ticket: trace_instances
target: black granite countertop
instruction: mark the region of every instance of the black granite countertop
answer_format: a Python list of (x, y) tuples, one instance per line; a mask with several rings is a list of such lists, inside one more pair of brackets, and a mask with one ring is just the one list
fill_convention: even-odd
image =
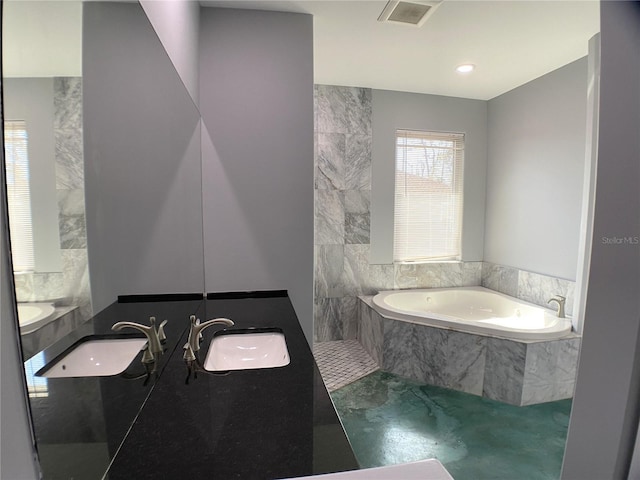
[[(45, 479), (71, 478), (82, 479), (101, 478), (158, 379), (163, 369), (185, 332), (190, 314), (197, 314), (204, 310), (204, 301), (114, 303), (30, 361), (25, 363), (28, 381), (38, 386), (29, 388), (30, 405), (40, 464)], [(114, 334), (110, 326), (119, 321), (129, 321), (149, 325), (149, 316), (157, 316), (158, 322), (167, 319), (165, 353), (158, 360), (155, 374), (146, 375), (146, 369), (141, 362), (141, 352), (122, 375), (103, 377), (55, 378), (44, 379), (28, 374), (35, 361), (48, 363), (79, 339), (91, 335)], [(138, 335), (135, 330), (125, 329), (121, 333)]]
[[(288, 297), (278, 296), (262, 298), (220, 298), (203, 302), (150, 302), (112, 305), (87, 326), (46, 353), (49, 357), (86, 334), (107, 332), (115, 321), (127, 320), (147, 323), (149, 315), (169, 319), (167, 351), (160, 361), (157, 375), (145, 384), (143, 379), (127, 380), (119, 376), (48, 380), (48, 398), (31, 399), (34, 424), (45, 478), (72, 478), (68, 469), (75, 469), (74, 478), (100, 478), (111, 461), (106, 478), (111, 480), (153, 478), (277, 479), (354, 469), (358, 466)], [(193, 312), (203, 321), (217, 317), (228, 317), (236, 323), (232, 328), (280, 327), (285, 335), (291, 360), (289, 365), (279, 368), (234, 371), (223, 374), (200, 371), (191, 376), (182, 356), (182, 347), (188, 336), (188, 317)], [(209, 343), (218, 326), (205, 329), (199, 358), (204, 361)], [(56, 467), (68, 457), (75, 466)], [(137, 358), (130, 368), (141, 365)]]

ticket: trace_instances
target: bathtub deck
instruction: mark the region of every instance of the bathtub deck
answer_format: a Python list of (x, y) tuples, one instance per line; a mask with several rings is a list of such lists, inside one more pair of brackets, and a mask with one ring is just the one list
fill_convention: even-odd
[(383, 317), (370, 306), (371, 297), (360, 297), (359, 311), (358, 340), (383, 370), (420, 382), (473, 394), (519, 406), (530, 405), (571, 398), (573, 394), (577, 369), (580, 336), (573, 335), (556, 340), (527, 341), (507, 339), (400, 321)]

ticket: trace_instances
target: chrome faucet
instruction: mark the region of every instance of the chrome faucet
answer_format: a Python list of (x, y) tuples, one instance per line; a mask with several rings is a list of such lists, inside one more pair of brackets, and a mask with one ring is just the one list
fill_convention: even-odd
[(565, 305), (566, 297), (560, 295), (556, 295), (549, 300), (548, 303), (556, 302), (558, 306), (557, 310), (557, 314), (558, 318), (565, 318)]
[(152, 316), (149, 320), (151, 326), (147, 326), (132, 322), (117, 322), (112, 326), (112, 330), (118, 331), (124, 328), (132, 328), (144, 333), (148, 340), (147, 346), (143, 355), (142, 363), (149, 363), (155, 361), (156, 355), (163, 352), (162, 342), (166, 340), (166, 336), (164, 332), (164, 327), (168, 321), (164, 320), (157, 330), (155, 324), (156, 318)]
[(229, 326), (235, 325), (232, 320), (224, 318), (217, 318), (201, 323), (199, 319), (197, 319), (195, 315), (191, 315), (190, 318), (191, 325), (187, 343), (184, 347), (184, 360), (191, 361), (195, 360), (195, 352), (199, 351), (200, 347), (200, 341), (202, 337), (202, 331), (212, 325), (219, 324)]

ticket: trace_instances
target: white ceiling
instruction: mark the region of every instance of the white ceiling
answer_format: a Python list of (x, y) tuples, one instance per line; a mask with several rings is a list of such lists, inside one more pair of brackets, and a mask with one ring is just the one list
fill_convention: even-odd
[[(334, 1), (200, 0), (201, 5), (296, 12), (312, 14), (314, 18), (314, 74), (316, 83), (425, 93), (488, 100), (586, 55), (588, 40), (599, 31), (599, 2), (595, 0), (562, 1), (552, 0), (534, 0), (524, 1), (444, 0), (423, 26), (417, 27), (378, 22), (377, 19), (387, 0)], [(78, 2), (19, 1), (5, 2), (5, 9), (12, 8), (12, 22), (5, 22), (4, 39), (21, 39), (4, 43), (22, 46), (12, 59), (5, 48), (4, 62), (5, 76), (40, 76), (61, 75), (59, 61), (66, 60), (65, 75), (80, 75), (80, 11)], [(477, 67), (473, 74), (459, 75), (454, 70), (459, 63), (474, 63)], [(24, 18), (24, 22), (15, 21), (16, 16)], [(22, 71), (26, 65), (31, 67), (29, 72)]]
[[(488, 100), (586, 55), (590, 38), (599, 31), (599, 2), (595, 0), (564, 1), (548, 0), (512, 1), (444, 0), (421, 28), (376, 21), (387, 1), (260, 1), (239, 0), (229, 1), (200, 0), (201, 5), (310, 13), (314, 16), (314, 63), (315, 83), (366, 87)], [(455, 67), (462, 63), (474, 63), (477, 69), (471, 74), (461, 75), (455, 72)]]
[(2, 4), (3, 12), (3, 47), (2, 51), (3, 73), (4, 77), (40, 77), (63, 76), (81, 76), (82, 7), (80, 1), (14, 0), (4, 0)]

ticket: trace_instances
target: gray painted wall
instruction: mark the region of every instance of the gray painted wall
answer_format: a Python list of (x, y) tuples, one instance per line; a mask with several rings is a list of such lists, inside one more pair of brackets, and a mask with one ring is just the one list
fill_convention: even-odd
[(640, 321), (640, 244), (608, 243), (602, 238), (623, 237), (640, 237), (640, 114), (640, 8), (636, 2), (601, 2), (601, 61), (599, 137), (593, 243), (581, 354), (562, 475), (562, 479), (626, 479), (638, 425), (640, 381), (639, 345)]
[(206, 291), (287, 289), (308, 341), (312, 340), (313, 218), (313, 41), (312, 17), (308, 15), (242, 10), (203, 8), (201, 12), (200, 67), (200, 107), (204, 127), (202, 139), (204, 230)]
[(196, 105), (199, 101), (198, 51), (199, 33), (199, 21), (200, 7), (198, 2), (190, 0), (140, 0), (141, 5), (154, 28), (181, 79)]
[(83, 54), (85, 173), (89, 262), (94, 310), (99, 311), (114, 301), (119, 294), (186, 292), (203, 292), (200, 132), (200, 118), (197, 110), (140, 6), (136, 4), (90, 2), (84, 5)]
[(488, 106), (488, 157), (484, 261), (505, 265), (571, 280), (576, 278), (582, 200), (583, 174), (585, 161), (587, 86), (587, 59), (583, 58), (489, 101)]
[(25, 120), (29, 137), (28, 150), (30, 169), (31, 196), (35, 261), (35, 272), (62, 272), (56, 189), (54, 126), (54, 78), (9, 78), (4, 81), (4, 110), (6, 120)]
[(462, 253), (464, 261), (478, 261), (483, 259), (484, 214), (485, 208), (485, 183), (487, 163), (487, 101), (379, 90), (373, 90), (372, 103), (373, 119), (371, 221), (371, 264), (389, 264), (393, 262), (393, 225), (395, 160), (395, 133), (397, 129), (409, 129), (465, 133), (465, 172)]

